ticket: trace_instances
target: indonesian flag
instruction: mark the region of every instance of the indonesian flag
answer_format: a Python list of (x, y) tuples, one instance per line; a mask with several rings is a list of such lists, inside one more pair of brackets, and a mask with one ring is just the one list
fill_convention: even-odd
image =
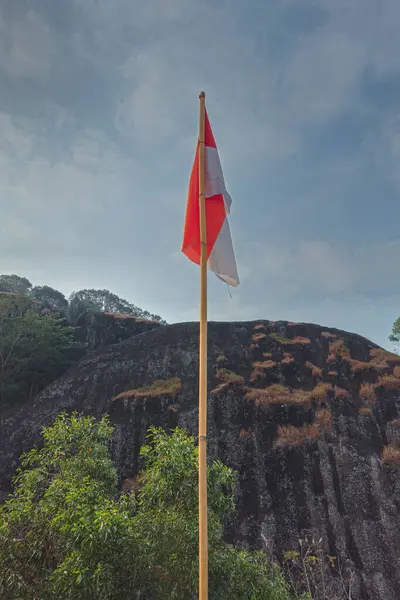
[[(239, 280), (235, 258), (227, 216), (230, 211), (232, 200), (226, 189), (218, 152), (207, 114), (205, 110), (205, 190), (207, 245), (207, 255), (208, 267), (221, 279), (231, 286), (239, 285)], [(200, 213), (199, 190), (199, 142), (198, 142), (190, 179), (188, 194), (182, 251), (193, 263), (200, 264)]]

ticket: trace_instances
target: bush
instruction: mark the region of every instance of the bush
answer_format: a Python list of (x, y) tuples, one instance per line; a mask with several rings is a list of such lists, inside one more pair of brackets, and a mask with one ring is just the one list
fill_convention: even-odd
[[(33, 450), (22, 457), (22, 468), (16, 477), (14, 494), (0, 509), (0, 596), (5, 599), (44, 600), (58, 599), (69, 600), (163, 600), (167, 598), (178, 600), (195, 600), (197, 592), (198, 562), (198, 514), (197, 481), (198, 450), (193, 439), (177, 428), (169, 435), (160, 429), (150, 429), (148, 443), (140, 451), (145, 470), (124, 487), (131, 492), (117, 494), (117, 472), (112, 464), (108, 448), (113, 432), (106, 417), (99, 422), (89, 417), (83, 418), (62, 414), (52, 426), (44, 430), (44, 447), (40, 450)], [(210, 597), (216, 600), (290, 600), (290, 593), (280, 570), (268, 564), (264, 553), (237, 549), (223, 540), (223, 521), (234, 512), (235, 473), (219, 461), (208, 464), (209, 522), (209, 567)]]

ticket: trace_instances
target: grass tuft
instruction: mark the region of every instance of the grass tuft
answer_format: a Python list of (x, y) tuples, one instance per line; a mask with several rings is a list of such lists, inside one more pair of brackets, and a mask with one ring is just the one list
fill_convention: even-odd
[(251, 435), (251, 431), (248, 429), (243, 428), (240, 430), (239, 437), (241, 439), (248, 439)]
[(372, 405), (375, 405), (377, 400), (376, 390), (376, 386), (370, 383), (364, 383), (360, 385), (360, 390), (359, 394), (362, 399)]
[(385, 375), (380, 377), (379, 377), (377, 386), (382, 387), (387, 390), (396, 390), (400, 389), (400, 379), (392, 375)]
[(332, 414), (330, 410), (326, 409), (321, 409), (316, 412), (315, 421), (321, 431), (329, 431), (331, 430), (332, 420)]
[(392, 445), (388, 445), (383, 448), (383, 449), (381, 457), (382, 462), (388, 464), (396, 465), (400, 465), (400, 450)]
[(349, 392), (346, 390), (340, 387), (338, 387), (336, 386), (334, 390), (335, 392), (335, 397), (337, 398), (344, 399), (349, 397)]
[(219, 368), (221, 369), (217, 369), (216, 376), (216, 378), (220, 381), (224, 383), (229, 383), (233, 382), (244, 383), (244, 378), (241, 376), (228, 369), (224, 368)]
[(309, 361), (308, 360), (305, 364), (306, 367), (312, 370), (312, 376), (317, 377), (321, 377), (323, 373), (322, 369)]
[(294, 361), (294, 360), (293, 356), (289, 353), (285, 352), (283, 355), (284, 357), (281, 362), (281, 364), (287, 365), (293, 363)]
[(294, 404), (306, 406), (310, 405), (309, 391), (301, 390), (293, 390), (292, 392), (287, 388), (279, 384), (273, 384), (263, 389), (250, 389), (245, 396), (245, 400), (252, 401), (258, 406), (282, 404)]
[(400, 356), (396, 354), (392, 353), (381, 348), (374, 348), (370, 350), (370, 355), (374, 360), (374, 362), (380, 363), (385, 362), (388, 364), (400, 364)]
[(327, 339), (337, 339), (338, 336), (337, 335), (330, 332), (324, 331), (322, 332), (321, 333), (321, 337), (323, 337)]
[(306, 424), (301, 427), (297, 427), (289, 425), (287, 426), (278, 426), (278, 436), (274, 443), (274, 447), (297, 447), (316, 440), (320, 437), (320, 430), (317, 424), (314, 423), (310, 425)]
[(329, 354), (332, 355), (337, 358), (350, 358), (350, 352), (345, 343), (343, 339), (337, 339), (337, 340), (329, 343)]
[(359, 414), (362, 416), (371, 417), (373, 416), (373, 412), (371, 408), (367, 407), (361, 407), (359, 410)]
[(252, 335), (252, 340), (256, 342), (261, 340), (262, 339), (267, 337), (265, 333), (256, 333)]
[(182, 387), (182, 381), (176, 377), (165, 380), (156, 380), (149, 386), (145, 386), (141, 388), (127, 390), (112, 398), (113, 401), (125, 398), (142, 398), (144, 397), (153, 398), (161, 396), (168, 396), (173, 397), (181, 391)]
[(323, 382), (319, 382), (314, 388), (311, 392), (310, 395), (311, 399), (319, 401), (327, 401), (329, 396), (329, 393), (333, 391), (333, 386), (329, 383)]

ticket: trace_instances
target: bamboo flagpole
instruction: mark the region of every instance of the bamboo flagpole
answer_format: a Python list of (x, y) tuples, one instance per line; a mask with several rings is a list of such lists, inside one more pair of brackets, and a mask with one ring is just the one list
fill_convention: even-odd
[[(199, 600), (208, 600), (208, 520), (207, 497), (207, 267), (223, 281), (232, 286), (238, 286), (239, 280), (228, 221), (228, 215), (232, 201), (226, 189), (216, 143), (212, 132), (205, 105), (205, 92), (200, 92), (199, 133), (195, 156), (190, 178), (182, 246), (182, 252), (194, 263), (200, 265), (200, 333), (199, 356), (199, 461), (198, 470), (199, 492)], [(206, 204), (206, 195), (213, 200)]]
[(205, 191), (205, 93), (201, 92), (199, 97), (200, 101), (199, 132), (199, 191), (200, 227), (200, 326), (199, 371), (199, 468), (198, 474), (199, 482), (199, 600), (208, 600), (208, 518), (207, 495), (207, 237)]

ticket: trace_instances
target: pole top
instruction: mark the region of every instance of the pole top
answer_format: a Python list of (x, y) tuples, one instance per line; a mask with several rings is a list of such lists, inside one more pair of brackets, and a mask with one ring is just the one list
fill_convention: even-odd
[(199, 98), (205, 98), (205, 92), (203, 91), (201, 91), (199, 95)]

